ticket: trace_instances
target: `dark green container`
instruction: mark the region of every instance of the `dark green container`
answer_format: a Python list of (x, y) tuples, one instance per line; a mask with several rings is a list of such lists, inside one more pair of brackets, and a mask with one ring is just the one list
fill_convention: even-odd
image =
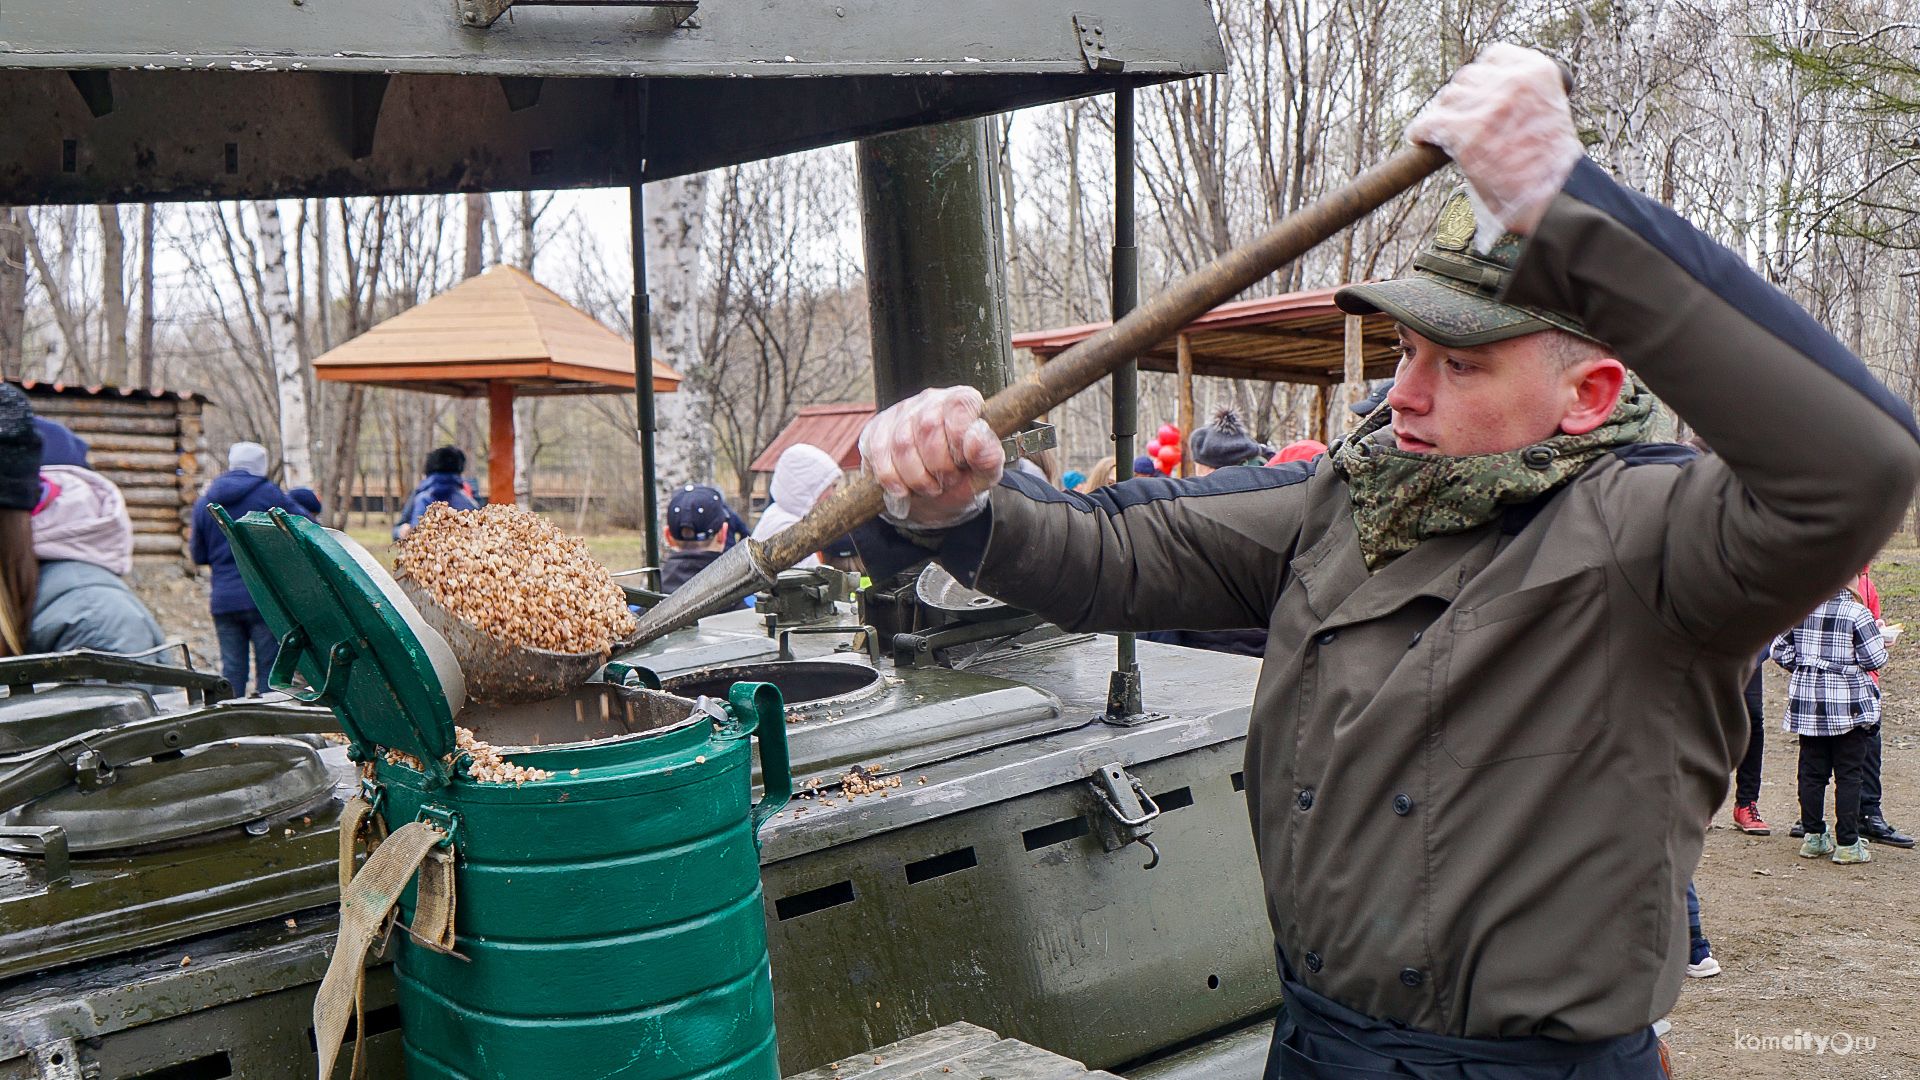
[[(693, 702), (645, 689), (594, 683), (562, 698), (523, 706), (461, 706), (438, 642), (402, 604), (383, 572), (346, 537), (276, 511), (227, 522), (242, 575), (282, 645), (276, 685), (298, 670), (313, 689), (297, 693), (332, 706), (375, 776), (362, 786), (391, 827), (425, 819), (449, 828), (456, 857), (456, 953), (446, 956), (402, 939), (396, 972), (409, 1078), (630, 1078), (638, 1080), (778, 1080), (756, 830), (791, 794), (780, 695), (771, 684), (735, 684), (726, 703), (696, 712)], [(518, 784), (476, 783), (458, 758), (447, 768), (456, 716), (515, 764), (549, 771), (552, 778)], [(760, 738), (767, 796), (750, 803), (751, 738)], [(374, 747), (405, 750), (425, 767), (389, 763)], [(412, 919), (412, 890), (401, 899), (402, 918)]]

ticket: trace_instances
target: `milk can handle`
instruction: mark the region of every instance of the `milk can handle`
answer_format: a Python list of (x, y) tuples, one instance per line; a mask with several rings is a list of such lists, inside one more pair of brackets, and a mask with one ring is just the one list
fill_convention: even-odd
[(751, 811), (755, 833), (769, 819), (787, 804), (793, 793), (782, 696), (776, 685), (769, 683), (740, 682), (733, 685), (728, 694), (734, 716), (744, 724), (744, 733), (750, 733), (759, 744), (764, 795)]

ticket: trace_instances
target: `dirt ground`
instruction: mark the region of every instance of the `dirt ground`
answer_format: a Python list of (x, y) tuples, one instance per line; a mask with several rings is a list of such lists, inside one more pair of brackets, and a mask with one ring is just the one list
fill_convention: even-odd
[[(1732, 828), (1730, 803), (1716, 816), (1695, 881), (1703, 906), (1703, 924), (1723, 973), (1707, 980), (1689, 979), (1671, 1016), (1676, 1077), (1810, 1078), (1815, 1077), (1920, 1078), (1920, 864), (1920, 852), (1872, 845), (1873, 863), (1850, 868), (1800, 857), (1787, 829), (1797, 820), (1797, 739), (1779, 731), (1787, 682), (1784, 671), (1769, 663), (1766, 678), (1768, 731), (1759, 808), (1774, 832), (1768, 837), (1747, 836)], [(1920, 644), (1911, 635), (1892, 646), (1889, 667), (1883, 673), (1884, 813), (1909, 834), (1920, 828)], [(1920, 549), (1894, 545), (1872, 567), (1886, 619), (1920, 631)], [(1793, 1039), (1801, 1033), (1828, 1039), (1823, 1053), (1818, 1041)]]

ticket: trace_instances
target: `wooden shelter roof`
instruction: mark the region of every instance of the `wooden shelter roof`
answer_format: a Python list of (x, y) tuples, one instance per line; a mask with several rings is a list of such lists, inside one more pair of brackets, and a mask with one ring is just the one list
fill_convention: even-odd
[[(1181, 331), (1188, 337), (1194, 374), (1230, 378), (1332, 385), (1343, 382), (1345, 316), (1332, 300), (1339, 286), (1222, 304), (1196, 319)], [(1398, 360), (1393, 319), (1377, 313), (1362, 319), (1364, 374), (1369, 379), (1390, 377)], [(1103, 322), (1014, 335), (1014, 347), (1031, 349), (1037, 358), (1048, 359), (1112, 324)], [(1176, 334), (1139, 358), (1141, 370), (1176, 372)]]
[[(518, 395), (594, 394), (633, 390), (634, 345), (514, 266), (498, 265), (382, 323), (314, 360), (316, 374), (321, 380), (376, 384), (431, 393), (471, 397), (486, 396), (488, 382), (510, 382)], [(656, 359), (653, 372), (655, 393), (676, 391), (681, 377)]]
[(790, 446), (801, 443), (814, 445), (831, 455), (843, 469), (857, 469), (860, 465), (858, 438), (866, 423), (877, 412), (872, 402), (802, 406), (797, 415), (753, 462), (749, 471), (772, 472), (781, 453)]

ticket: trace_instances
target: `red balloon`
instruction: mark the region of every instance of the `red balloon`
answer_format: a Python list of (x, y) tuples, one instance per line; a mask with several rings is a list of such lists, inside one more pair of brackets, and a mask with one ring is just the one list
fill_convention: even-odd
[(1178, 448), (1174, 446), (1167, 446), (1161, 448), (1157, 456), (1162, 465), (1170, 469), (1181, 461), (1181, 454)]
[(1159, 439), (1163, 445), (1173, 444), (1177, 445), (1180, 440), (1180, 431), (1178, 427), (1170, 423), (1162, 426), (1159, 430)]
[(1156, 438), (1151, 440), (1145, 445), (1144, 452), (1146, 456), (1157, 458), (1162, 448), (1160, 439)]

